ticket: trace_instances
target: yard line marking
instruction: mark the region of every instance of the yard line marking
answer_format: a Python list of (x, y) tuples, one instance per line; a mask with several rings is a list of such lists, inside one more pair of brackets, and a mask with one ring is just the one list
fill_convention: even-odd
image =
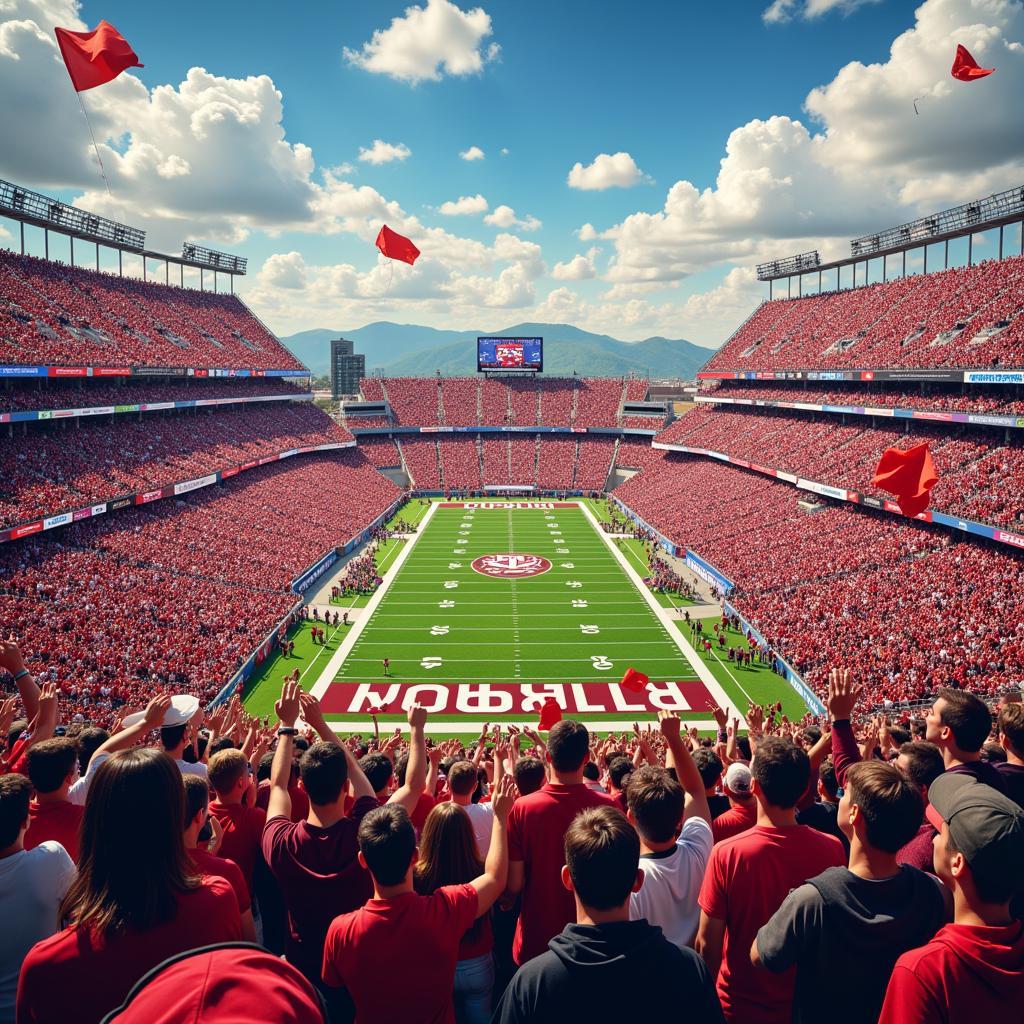
[(400, 572), (402, 566), (409, 557), (439, 505), (432, 502), (422, 519), (421, 527), (403, 547), (393, 566), (384, 577), (381, 585), (371, 597), (365, 609), (365, 614), (357, 619), (344, 640), (327, 664), (311, 690), (312, 695), (319, 698), (325, 693), (361, 634), (369, 623), (381, 602)]

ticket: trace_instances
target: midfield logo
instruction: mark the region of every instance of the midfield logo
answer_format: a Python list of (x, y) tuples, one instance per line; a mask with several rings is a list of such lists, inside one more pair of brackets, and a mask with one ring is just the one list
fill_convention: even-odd
[(552, 563), (544, 557), (531, 554), (506, 553), (484, 555), (472, 561), (471, 566), (475, 572), (487, 576), (504, 579), (515, 579), (532, 577), (548, 572), (552, 567)]

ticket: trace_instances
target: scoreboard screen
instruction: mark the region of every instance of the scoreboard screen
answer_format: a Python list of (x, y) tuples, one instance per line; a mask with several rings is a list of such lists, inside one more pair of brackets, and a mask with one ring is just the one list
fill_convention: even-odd
[(525, 372), (540, 372), (543, 368), (543, 360), (542, 356), (543, 338), (477, 337), (478, 371)]

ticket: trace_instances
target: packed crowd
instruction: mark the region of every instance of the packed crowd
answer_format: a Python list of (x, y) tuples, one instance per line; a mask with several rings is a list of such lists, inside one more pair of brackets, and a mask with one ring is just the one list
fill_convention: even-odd
[(369, 594), (377, 589), (383, 581), (377, 569), (375, 546), (371, 546), (365, 553), (349, 561), (346, 565), (343, 573), (332, 588), (331, 595), (332, 599), (358, 594)]
[(1016, 553), (854, 506), (835, 504), (810, 513), (798, 505), (799, 493), (789, 485), (698, 457), (666, 452), (660, 463), (634, 476), (614, 492), (617, 498), (679, 546), (697, 552), (737, 586), (728, 598), (820, 695), (824, 691), (830, 651), (842, 651), (845, 660), (871, 685), (866, 698), (873, 704), (927, 697), (939, 686), (957, 684), (989, 695), (1024, 683), (1024, 612), (1020, 593), (1021, 557)]
[(1016, 257), (845, 290), (763, 303), (707, 364), (706, 370), (766, 370), (850, 367), (869, 368), (936, 366), (969, 367), (1024, 366), (1024, 257)]
[(859, 416), (841, 420), (833, 415), (787, 410), (742, 411), (729, 406), (699, 406), (683, 416), (658, 436), (658, 441), (722, 453), (840, 488), (856, 490), (883, 499), (893, 496), (872, 486), (871, 480), (883, 452), (890, 447), (908, 448), (927, 441), (939, 476), (931, 497), (931, 506), (949, 514), (1012, 529), (1024, 525), (1024, 438), (1016, 439), (1017, 431), (977, 427), (921, 424), (915, 421), (902, 421), (889, 427), (870, 427), (870, 421)]
[(726, 708), (713, 708), (717, 732), (707, 739), (664, 710), (655, 725), (601, 738), (579, 721), (561, 720), (544, 730), (484, 727), (475, 745), (426, 740), (427, 713), (415, 703), (407, 709), (407, 730), (342, 739), (331, 730), (316, 699), (286, 680), (271, 723), (248, 717), (235, 701), (205, 715), (190, 698), (160, 694), (109, 731), (60, 719), (52, 685), (38, 686), (15, 643), (0, 642), (0, 667), (14, 678), (18, 695), (0, 706), (0, 735), (9, 737), (0, 778), (0, 899), (8, 926), (0, 950), (0, 1020), (76, 1024), (271, 1019), (306, 1024), (401, 1021), (407, 1024), (561, 1024), (573, 1018), (671, 1019), (680, 1015), (697, 1024), (785, 1024), (828, 1016), (840, 1024), (925, 1024), (1003, 1017), (1024, 999), (1024, 705), (1006, 700), (995, 710), (960, 688), (941, 691), (923, 720), (855, 722), (863, 691), (847, 668), (830, 671), (826, 720), (815, 728), (789, 722), (776, 709), (750, 706), (745, 736)]
[(1024, 414), (1024, 388), (1018, 385), (984, 386), (894, 382), (859, 383), (800, 384), (778, 385), (762, 382), (727, 381), (704, 391), (707, 397), (732, 399), (736, 401), (801, 402), (862, 408), (905, 409), (933, 412), (1015, 415)]
[[(621, 409), (626, 401), (644, 401), (648, 390), (648, 380), (635, 378), (462, 378), (458, 377), (422, 378), (370, 377), (361, 382), (361, 397), (370, 402), (389, 401), (395, 426), (548, 426), (577, 428), (627, 426)], [(654, 429), (664, 418), (638, 417), (638, 427)], [(351, 422), (354, 427), (362, 420), (353, 416)], [(384, 421), (372, 425), (392, 425)]]
[(179, 288), (96, 272), (0, 250), (0, 363), (114, 367), (120, 366), (291, 369), (303, 368), (236, 296)]
[(107, 722), (125, 702), (136, 701), (165, 684), (210, 700), (297, 601), (290, 582), (332, 548), (356, 536), (392, 506), (402, 494), (357, 451), (347, 450), (260, 467), (216, 487), (65, 527), (56, 540), (39, 535), (0, 548), (0, 622), (23, 635), (36, 637), (28, 664), (37, 675), (57, 685), (63, 713), (87, 713), (93, 721)]
[(138, 491), (144, 491), (192, 479), (300, 447), (332, 443), (352, 443), (352, 436), (318, 408), (308, 403), (273, 403), (273, 407), (229, 406), (117, 419), (114, 423), (85, 421), (47, 421), (4, 441), (0, 449), (0, 526), (17, 524)]
[(209, 400), (242, 400), (281, 396), (309, 395), (308, 388), (282, 378), (240, 378), (228, 379), (206, 378), (166, 381), (149, 378), (125, 380), (119, 383), (67, 380), (52, 380), (46, 377), (40, 384), (8, 381), (5, 387), (0, 387), (0, 412), (78, 409), (184, 401)]

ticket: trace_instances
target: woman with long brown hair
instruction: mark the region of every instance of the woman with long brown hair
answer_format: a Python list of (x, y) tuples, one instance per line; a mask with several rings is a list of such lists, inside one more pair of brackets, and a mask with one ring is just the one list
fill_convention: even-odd
[(223, 879), (199, 876), (184, 850), (184, 789), (181, 773), (172, 759), (154, 748), (140, 747), (113, 755), (96, 770), (87, 799), (81, 830), (78, 875), (61, 903), (60, 916), (65, 929), (33, 947), (22, 966), (17, 995), (17, 1017), (22, 1022), (59, 1021), (63, 1024), (93, 1024), (121, 1002), (137, 979), (169, 956), (207, 944), (241, 939), (240, 915), (234, 892)]
[[(414, 874), (415, 890), (422, 895), (430, 895), (440, 887), (467, 883), (482, 874), (485, 865), (479, 856), (471, 822), (463, 808), (452, 802), (443, 802), (434, 807), (427, 818), (420, 838), (418, 859)], [(493, 940), (490, 917), (489, 912), (480, 917), (464, 935), (460, 947), (454, 982), (453, 1000), (458, 1024), (486, 1024), (490, 1020), (495, 971), (492, 954)]]

